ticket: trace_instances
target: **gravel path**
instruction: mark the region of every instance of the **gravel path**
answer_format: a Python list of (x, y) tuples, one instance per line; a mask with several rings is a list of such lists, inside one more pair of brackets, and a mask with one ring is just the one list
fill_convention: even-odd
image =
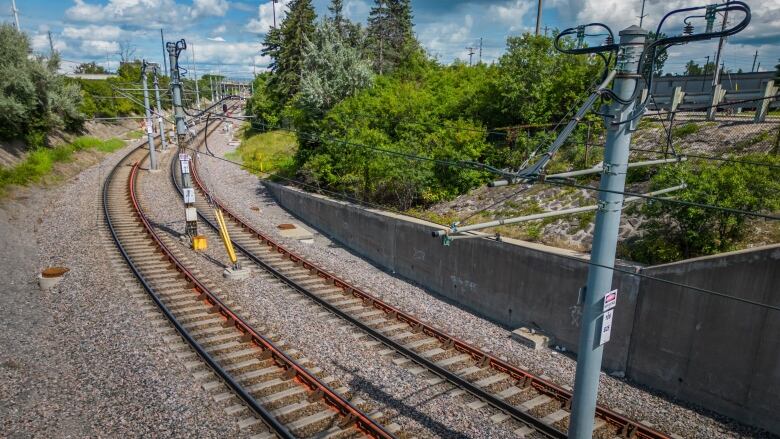
[[(199, 256), (190, 252), (192, 264), (198, 268), (224, 292), (223, 297), (231, 299), (243, 308), (243, 318), (257, 320), (272, 333), (278, 334), (292, 348), (300, 350), (315, 365), (337, 378), (351, 390), (353, 397), (368, 401), (370, 409), (364, 409), (367, 413), (379, 408), (409, 436), (459, 438), (511, 438), (518, 425), (512, 422), (496, 425), (487, 420), (496, 412), (486, 408), (475, 410), (463, 406), (472, 399), (467, 396), (454, 396), (446, 393), (453, 388), (446, 383), (432, 386), (424, 381), (430, 377), (424, 374), (416, 376), (407, 370), (392, 363), (393, 356), (381, 356), (378, 348), (365, 346), (354, 336), (360, 333), (331, 315), (318, 306), (291, 290), (280, 282), (266, 275), (259, 269), (253, 269), (253, 275), (245, 281), (227, 281), (222, 276), (222, 271), (228, 259), (223, 247), (215, 234), (208, 232), (208, 250)], [(166, 173), (144, 174), (140, 181), (143, 207), (153, 222), (164, 232), (176, 234), (183, 232), (183, 207), (179, 196), (174, 190)], [(210, 148), (226, 141), (221, 133), (211, 137)], [(198, 233), (207, 232), (207, 226), (201, 222)]]
[[(126, 289), (109, 258), (106, 243), (100, 208), (99, 193), (103, 178), (113, 164), (128, 152), (127, 148), (109, 156), (99, 165), (89, 168), (59, 187), (24, 189), (22, 199), (6, 200), (0, 207), (0, 234), (3, 244), (0, 254), (0, 271), (4, 280), (0, 303), (0, 437), (215, 437), (236, 435), (235, 421), (228, 419), (218, 410), (153, 329), (142, 307), (143, 300), (130, 297), (137, 287)], [(59, 285), (47, 292), (38, 290), (36, 276), (41, 267), (60, 264), (71, 270)]]
[[(201, 154), (201, 176), (219, 198), (238, 213), (251, 221), (253, 225), (314, 262), (332, 271), (394, 305), (415, 315), (425, 321), (463, 339), (474, 342), (477, 346), (524, 367), (539, 375), (543, 374), (560, 385), (572, 386), (576, 362), (554, 350), (533, 350), (511, 341), (508, 330), (434, 297), (429, 293), (404, 280), (382, 271), (321, 234), (317, 233), (312, 245), (279, 236), (276, 226), (295, 218), (277, 205), (255, 176), (230, 163)], [(646, 421), (663, 431), (693, 438), (772, 437), (713, 414), (694, 410), (653, 394), (621, 380), (602, 374), (599, 399), (600, 403), (623, 412), (632, 418)], [(210, 147), (220, 158), (231, 149), (224, 140), (210, 142)], [(256, 291), (257, 300), (263, 300), (263, 294)]]

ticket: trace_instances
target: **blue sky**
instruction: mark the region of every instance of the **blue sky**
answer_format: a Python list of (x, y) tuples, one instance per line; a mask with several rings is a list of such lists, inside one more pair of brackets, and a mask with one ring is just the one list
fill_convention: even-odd
[[(260, 41), (272, 22), (271, 1), (186, 0), (17, 0), (22, 29), (30, 35), (35, 51), (48, 53), (47, 31), (51, 31), (55, 45), (65, 59), (64, 68), (69, 70), (76, 62), (93, 61), (115, 68), (119, 59), (117, 53), (122, 45), (134, 46), (136, 56), (159, 62), (162, 57), (159, 29), (164, 28), (166, 40), (185, 38), (194, 50), (198, 74), (217, 71), (238, 78), (249, 78), (254, 69), (261, 70), (269, 63), (259, 55)], [(478, 47), (482, 37), (484, 62), (493, 62), (503, 53), (506, 37), (533, 30), (536, 18), (536, 0), (460, 0), (438, 1), (412, 0), (416, 34), (429, 53), (445, 63), (468, 58), (466, 47)], [(761, 70), (772, 70), (780, 57), (780, 0), (747, 0), (753, 10), (753, 19), (748, 29), (726, 44), (724, 60), (727, 68), (750, 70), (756, 50)], [(601, 21), (610, 25), (615, 31), (638, 22), (642, 0), (544, 0), (543, 27), (563, 28), (586, 22)], [(703, 63), (707, 55), (714, 55), (717, 43), (713, 41), (673, 48), (665, 71), (680, 72), (689, 58)], [(671, 8), (706, 4), (700, 1), (674, 0), (647, 0), (644, 27), (653, 29), (660, 17)], [(374, 0), (345, 0), (346, 13), (352, 20), (364, 22)], [(0, 0), (0, 20), (11, 21), (11, 0)], [(313, 0), (318, 16), (326, 15), (329, 0)], [(289, 0), (279, 0), (276, 20), (281, 20)], [(189, 63), (193, 50), (184, 53)], [(672, 27), (669, 33), (680, 31)]]

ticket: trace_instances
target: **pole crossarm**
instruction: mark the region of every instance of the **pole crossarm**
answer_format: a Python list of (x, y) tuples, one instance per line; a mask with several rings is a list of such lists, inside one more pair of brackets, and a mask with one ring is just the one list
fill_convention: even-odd
[[(445, 237), (445, 243), (453, 236), (472, 231), (480, 230), (493, 227), (537, 220), (553, 217), (571, 215), (586, 212), (599, 210), (602, 206), (598, 204), (586, 206), (560, 210), (503, 219), (495, 220), (487, 222), (459, 227), (458, 223), (454, 223), (449, 230), (440, 230), (432, 232), (433, 237)], [(645, 199), (645, 197), (651, 197), (665, 194), (687, 188), (685, 184), (667, 188), (642, 194), (644, 196), (636, 196), (628, 197), (623, 200), (623, 205)]]

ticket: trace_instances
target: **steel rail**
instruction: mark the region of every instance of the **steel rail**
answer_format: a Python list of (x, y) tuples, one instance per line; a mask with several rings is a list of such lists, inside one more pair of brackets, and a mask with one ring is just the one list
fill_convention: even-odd
[[(281, 438), (294, 438), (287, 428), (283, 425), (263, 407), (258, 404), (251, 395), (246, 392), (240, 384), (235, 381), (189, 333), (160, 298), (129, 256), (114, 227), (109, 209), (108, 194), (110, 184), (117, 170), (125, 162), (124, 158), (110, 172), (103, 185), (103, 207), (105, 220), (114, 241), (122, 256), (145, 290), (165, 316), (173, 325), (176, 330), (195, 351), (202, 360), (256, 413), (261, 417), (266, 424)], [(140, 164), (136, 162), (133, 166), (129, 181), (130, 195), (134, 206), (138, 209), (135, 197), (135, 178)], [(144, 149), (142, 145), (130, 152), (126, 158), (140, 149)], [(142, 220), (147, 228), (149, 233), (148, 223), (141, 214)], [(168, 260), (171, 261), (171, 255), (167, 254)], [(155, 235), (155, 240), (159, 243)]]
[[(330, 406), (335, 409), (345, 418), (341, 424), (342, 428), (352, 422), (356, 424), (360, 430), (371, 437), (388, 439), (395, 438), (395, 436), (316, 377), (301, 366), (272, 342), (256, 332), (252, 327), (235, 314), (204, 286), (181, 264), (171, 254), (170, 256), (191, 283), (195, 285), (194, 289), (201, 292), (201, 297), (211, 303), (215, 312), (217, 311), (226, 318), (226, 322), (230, 322), (243, 333), (247, 341), (251, 340), (264, 350), (270, 352), (274, 359), (292, 375), (309, 388), (312, 392), (320, 397)], [(180, 188), (175, 178), (175, 168), (176, 160), (171, 160), (171, 177), (179, 192)], [(152, 229), (147, 228), (161, 247), (166, 248)], [(205, 219), (201, 211), (198, 215)], [(148, 224), (144, 216), (143, 218), (144, 223)], [(210, 226), (215, 227), (213, 223), (209, 222)], [(215, 125), (215, 131), (219, 125)]]
[[(424, 323), (411, 315), (354, 286), (281, 245), (269, 236), (252, 227), (212, 194), (208, 193), (198, 174), (196, 162), (193, 162), (192, 171), (193, 180), (198, 188), (204, 193), (243, 229), (254, 235), (274, 250), (332, 284), (391, 316), (400, 322), (406, 323), (417, 331), (436, 338), (443, 344), (469, 355), (482, 365), (507, 374), (523, 387), (531, 386), (540, 393), (556, 399), (565, 408), (569, 408), (574, 394), (549, 381), (522, 370), (440, 330)], [(422, 357), (345, 313), (270, 266), (234, 240), (234, 245), (248, 257), (288, 285), (316, 301), (333, 312), (434, 373), (465, 389), (484, 401), (522, 421), (528, 423), (542, 433), (550, 437), (565, 438), (566, 434), (521, 411), (460, 377)], [(645, 425), (631, 420), (612, 410), (599, 406), (596, 411), (597, 416), (625, 436), (643, 439), (668, 439), (668, 436)], [(201, 213), (201, 218), (213, 228), (217, 226)]]

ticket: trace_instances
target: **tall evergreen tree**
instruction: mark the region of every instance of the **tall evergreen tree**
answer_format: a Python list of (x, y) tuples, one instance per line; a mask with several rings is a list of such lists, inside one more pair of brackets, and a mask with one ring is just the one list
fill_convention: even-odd
[(314, 34), (316, 14), (310, 0), (293, 0), (289, 5), (289, 10), (279, 29), (272, 29), (266, 36), (262, 54), (272, 58), (271, 69), (273, 73), (269, 81), (269, 88), (282, 102), (286, 102), (300, 90), (300, 83), (303, 72), (303, 55), (306, 45), (306, 40)]
[(370, 11), (368, 22), (368, 32), (370, 43), (370, 50), (374, 58), (375, 70), (381, 74), (394, 70), (419, 44), (414, 37), (412, 15), (410, 0), (375, 0), (376, 4)]
[(335, 26), (338, 31), (343, 34), (344, 25), (343, 6), (343, 0), (331, 0), (331, 4), (328, 8), (332, 15), (332, 19)]

